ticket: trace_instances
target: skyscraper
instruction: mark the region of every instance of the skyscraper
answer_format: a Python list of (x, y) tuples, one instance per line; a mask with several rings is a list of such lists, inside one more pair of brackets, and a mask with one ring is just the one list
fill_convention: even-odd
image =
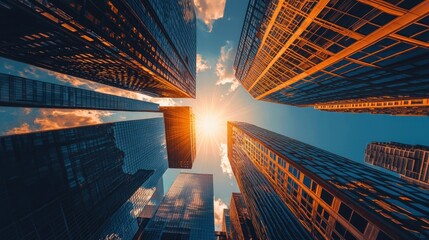
[[(232, 132), (235, 131), (230, 122), (228, 125), (228, 157), (243, 198), (247, 208), (258, 239), (312, 239), (311, 235), (301, 225), (294, 215), (284, 203), (269, 182), (245, 154), (241, 147), (242, 137)], [(234, 228), (232, 222), (230, 228)]]
[(298, 106), (314, 106), (319, 110), (425, 115), (429, 114), (429, 74), (426, 68), (429, 51), (428, 40), (429, 20), (429, 1), (388, 1), (325, 0), (321, 1), (306, 0), (290, 1), (261, 1), (251, 0), (248, 7), (235, 61), (236, 77), (253, 97), (260, 100)]
[(179, 106), (175, 106), (171, 107), (160, 107), (160, 109), (164, 115), (165, 126), (169, 168), (178, 168), (191, 169), (196, 156), (196, 147), (195, 124), (194, 115), (191, 107)]
[(429, 159), (429, 147), (420, 145), (411, 145), (392, 142), (386, 143), (378, 142), (374, 142), (367, 145), (365, 152), (365, 162), (377, 166), (399, 173), (404, 180), (429, 188), (429, 173), (428, 169)]
[(97, 239), (114, 235), (124, 239), (132, 239), (138, 228), (138, 217), (143, 208), (147, 205), (156, 190), (156, 184), (167, 168), (163, 118), (102, 124), (89, 126), (0, 137), (0, 183), (1, 187), (0, 198), (0, 211), (2, 216), (0, 222), (0, 239)]
[(147, 225), (140, 239), (187, 239), (191, 240), (214, 239), (215, 232), (214, 227), (213, 184), (213, 176), (209, 174), (202, 174), (180, 173), (165, 196), (154, 216)]
[(230, 232), (231, 239), (236, 240), (251, 240), (251, 239), (255, 240), (257, 239), (254, 228), (252, 224), (252, 221), (250, 216), (243, 198), (240, 193), (232, 193), (230, 204)]
[(77, 0), (58, 1), (18, 0), (4, 0), (0, 6), (0, 56), (34, 65), (51, 70), (105, 84), (158, 97), (195, 97), (196, 59), (196, 23), (193, 2), (189, 0), (140, 1), (136, 0), (81, 1)]
[(40, 81), (0, 73), (0, 106), (23, 107), (57, 108), (80, 109), (114, 110), (123, 111), (159, 111), (158, 104), (151, 103), (128, 98), (115, 96), (77, 88), (48, 83)]
[(230, 209), (225, 209), (223, 210), (222, 223), (222, 231), (225, 232), (226, 238), (229, 239), (230, 239), (231, 232), (230, 217)]
[[(426, 206), (429, 199), (429, 192), (409, 184), (403, 180), (364, 165), (301, 142), (246, 123), (230, 122), (228, 126), (228, 148), (231, 162), (233, 166), (238, 162), (248, 161), (240, 168), (233, 168), (242, 193), (247, 205), (251, 208), (247, 203), (246, 192), (252, 189), (251, 179), (243, 179), (238, 172), (251, 172), (243, 168), (254, 168), (273, 189), (300, 222), (317, 239), (424, 239), (429, 237), (429, 210)], [(248, 184), (249, 188), (242, 188), (243, 182)]]

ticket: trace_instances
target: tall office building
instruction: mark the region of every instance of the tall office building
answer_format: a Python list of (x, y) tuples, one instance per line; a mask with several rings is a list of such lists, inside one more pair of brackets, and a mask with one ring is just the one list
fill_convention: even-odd
[(167, 168), (163, 118), (150, 119), (102, 124), (97, 125), (0, 137), (0, 210), (1, 214), (0, 225), (0, 239), (98, 239), (107, 236), (117, 236), (123, 239), (131, 239), (138, 230), (138, 218), (142, 210), (153, 196), (160, 178)]
[[(429, 192), (409, 184), (405, 181), (367, 166), (342, 157), (304, 143), (246, 123), (230, 122), (228, 126), (228, 147), (230, 151), (230, 160), (233, 166), (238, 162), (245, 162), (244, 167), (253, 168), (263, 177), (282, 199), (284, 205), (288, 207), (305, 228), (317, 239), (425, 239), (429, 237), (429, 210), (426, 206), (429, 199)], [(250, 209), (245, 193), (252, 189), (251, 179), (243, 179), (235, 168), (234, 172), (247, 205)], [(249, 188), (242, 188), (243, 182), (249, 183)]]
[(214, 223), (213, 188), (213, 176), (209, 174), (202, 174), (180, 173), (165, 196), (153, 218), (149, 222), (144, 230), (143, 234), (139, 239), (187, 239), (191, 240), (214, 239), (215, 235)]
[[(241, 139), (237, 134), (232, 134), (233, 128), (228, 122), (228, 156), (233, 171), (250, 216), (255, 231), (258, 239), (312, 239), (311, 235), (306, 230), (295, 217), (293, 213), (289, 210), (275, 190), (264, 176), (252, 163), (241, 148), (241, 142), (245, 139)], [(233, 227), (232, 222), (231, 229)]]
[(257, 239), (255, 231), (253, 226), (252, 221), (246, 206), (244, 199), (240, 193), (232, 193), (230, 204), (230, 232), (231, 239), (236, 240), (251, 240), (251, 239), (255, 240)]
[(131, 99), (77, 88), (48, 83), (40, 81), (0, 73), (0, 106), (23, 107), (56, 108), (81, 109), (113, 110), (124, 111), (159, 111), (158, 104)]
[(166, 134), (167, 149), (168, 155), (169, 168), (174, 168), (191, 169), (196, 156), (196, 147), (195, 124), (195, 119), (191, 107), (181, 106), (175, 106), (171, 107), (160, 107), (160, 109), (164, 114)]
[(236, 77), (253, 97), (260, 100), (298, 106), (314, 106), (319, 110), (425, 115), (429, 114), (429, 74), (427, 70), (429, 51), (429, 11), (429, 1), (391, 1), (323, 0), (319, 1), (309, 0), (287, 1), (251, 0), (248, 7), (235, 61)]
[(429, 173), (428, 169), (429, 157), (429, 147), (420, 145), (411, 145), (392, 142), (386, 143), (374, 142), (367, 145), (365, 152), (365, 162), (377, 166), (399, 173), (402, 179), (429, 188)]
[(226, 238), (229, 239), (230, 239), (231, 234), (230, 213), (230, 209), (225, 209), (223, 210), (222, 223), (222, 232), (225, 232)]
[(33, 0), (4, 0), (0, 5), (0, 56), (23, 62), (47, 69), (105, 84), (158, 97), (195, 97), (196, 59), (196, 21), (192, 0), (150, 0), (146, 1), (134, 0), (113, 0), (103, 1), (91, 0), (87, 1), (77, 0), (56, 1), (52, 0), (43, 1)]

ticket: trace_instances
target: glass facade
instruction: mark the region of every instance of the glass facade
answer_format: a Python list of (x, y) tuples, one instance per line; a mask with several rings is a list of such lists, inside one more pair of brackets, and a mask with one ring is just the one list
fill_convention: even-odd
[(9, 58), (51, 70), (101, 83), (158, 97), (195, 97), (196, 57), (196, 23), (193, 2), (189, 0), (142, 1), (138, 0), (110, 0), (101, 2), (94, 0), (85, 1), (81, 0), (49, 1), (27, 0), (6, 0), (0, 6), (0, 25), (2, 32), (0, 39), (0, 55)]
[(247, 240), (252, 239), (256, 240), (257, 239), (255, 231), (245, 203), (243, 198), (240, 193), (232, 193), (230, 204), (230, 218), (231, 224), (230, 233), (231, 239), (238, 240)]
[(399, 173), (402, 178), (413, 183), (429, 188), (429, 173), (428, 169), (429, 157), (429, 147), (420, 145), (411, 145), (393, 142), (386, 143), (378, 142), (374, 142), (367, 145), (365, 152), (365, 162), (369, 164), (377, 166)]
[(224, 231), (226, 236), (229, 240), (231, 237), (229, 236), (231, 236), (230, 213), (230, 209), (224, 209), (223, 214), (222, 231), (223, 233)]
[(241, 135), (235, 134), (236, 130), (229, 123), (228, 128), (228, 157), (237, 182), (249, 213), (258, 239), (313, 239), (307, 231), (299, 222), (285, 204), (268, 181), (247, 156), (241, 147), (244, 139)]
[(0, 74), (0, 105), (4, 106), (25, 107), (56, 108), (85, 109), (111, 110), (126, 111), (159, 111), (158, 104), (131, 99), (82, 89), (43, 82), (5, 74)]
[(179, 174), (162, 201), (155, 215), (149, 222), (144, 230), (143, 234), (140, 239), (187, 239), (191, 240), (214, 239), (215, 235), (214, 223), (213, 186), (213, 176), (209, 174), (200, 174), (183, 173)]
[[(429, 208), (426, 207), (429, 200), (429, 193), (425, 190), (410, 184), (403, 180), (382, 172), (375, 170), (368, 166), (353, 161), (301, 142), (246, 123), (230, 122), (228, 128), (229, 147), (233, 151), (240, 152), (242, 159), (247, 159), (252, 167), (268, 181), (282, 199), (284, 205), (288, 207), (307, 230), (317, 239), (424, 239), (429, 237)], [(238, 182), (240, 177), (234, 171)], [(232, 163), (238, 158), (230, 158)], [(245, 191), (240, 187), (245, 198)]]
[(195, 118), (191, 107), (177, 106), (172, 107), (160, 107), (160, 109), (164, 115), (167, 147), (169, 168), (174, 168), (191, 169), (196, 156), (196, 147), (195, 124)]
[[(249, 57), (248, 51), (238, 51), (236, 58), (236, 76), (251, 95), (259, 100), (299, 106), (305, 106), (350, 100), (357, 101), (367, 101), (402, 100), (428, 97), (429, 83), (429, 73), (426, 68), (428, 64), (429, 17), (427, 1), (396, 1), (316, 0), (276, 1), (272, 0), (264, 9), (263, 20), (245, 23), (240, 42), (239, 47), (253, 41), (258, 42), (256, 54)], [(261, 13), (251, 10), (259, 5), (259, 1), (251, 1), (247, 15), (257, 14), (253, 17), (246, 17), (246, 21), (260, 18)], [(260, 31), (256, 34), (248, 34), (255, 29)], [(249, 51), (255, 52), (255, 48), (249, 47)]]
[[(0, 223), (0, 239), (100, 239), (99, 230), (111, 236), (118, 236), (124, 239), (132, 239), (138, 228), (138, 216), (155, 192), (156, 183), (167, 167), (163, 118), (149, 119), (103, 124), (89, 126), (0, 137), (0, 182), (1, 186), (0, 205), (2, 216)], [(115, 223), (109, 225), (109, 221)]]

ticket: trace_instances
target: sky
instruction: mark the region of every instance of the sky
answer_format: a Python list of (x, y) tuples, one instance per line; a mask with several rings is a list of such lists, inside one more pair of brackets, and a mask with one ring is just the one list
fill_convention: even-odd
[[(0, 72), (56, 83), (72, 86), (159, 103), (161, 105), (183, 105), (192, 107), (197, 119), (197, 156), (192, 170), (182, 172), (209, 173), (214, 174), (214, 191), (215, 217), (217, 228), (219, 228), (223, 209), (229, 206), (231, 193), (239, 190), (228, 161), (226, 147), (226, 122), (230, 120), (247, 122), (290, 137), (359, 162), (363, 163), (365, 146), (372, 141), (393, 141), (410, 144), (429, 145), (429, 118), (425, 117), (398, 116), (324, 112), (309, 108), (301, 108), (254, 100), (242, 87), (234, 77), (233, 64), (248, 1), (244, 0), (194, 0), (197, 16), (197, 99), (155, 99), (135, 93), (125, 91), (37, 68), (9, 60), (0, 58)], [(0, 135), (9, 134), (110, 122), (160, 116), (152, 113), (137, 113), (83, 110), (63, 110), (16, 108), (0, 107)], [(164, 177), (165, 192), (181, 170), (168, 169)]]

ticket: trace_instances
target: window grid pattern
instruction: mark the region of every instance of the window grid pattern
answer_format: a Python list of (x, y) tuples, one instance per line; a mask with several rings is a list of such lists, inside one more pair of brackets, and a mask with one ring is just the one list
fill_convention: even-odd
[(86, 109), (118, 110), (123, 111), (159, 111), (157, 104), (146, 102), (133, 99), (115, 96), (82, 89), (53, 84), (40, 81), (23, 78), (5, 74), (0, 74), (0, 104), (4, 106), (29, 107), (57, 108)]
[[(407, 20), (400, 18), (410, 11), (428, 6), (426, 1), (387, 1), (380, 3), (372, 1), (338, 0), (330, 0), (310, 23), (303, 24), (303, 20), (318, 10), (316, 1), (299, 1), (286, 1), (279, 7), (279, 14), (266, 19), (260, 25), (262, 30), (266, 22), (274, 23), (261, 34), (267, 35), (266, 40), (260, 45), (256, 55), (251, 62), (251, 66), (246, 75), (236, 75), (251, 95), (261, 100), (300, 106), (305, 106), (343, 100), (377, 100), (428, 97), (429, 87), (429, 74), (425, 67), (428, 63), (429, 47), (429, 13), (420, 13), (418, 20)], [(393, 27), (398, 22), (404, 26), (384, 36), (377, 30)], [(364, 43), (365, 39), (377, 35), (377, 41)], [(411, 108), (403, 111), (419, 112), (418, 109)], [(352, 50), (358, 43), (361, 47), (355, 51)], [(343, 56), (338, 54), (345, 52)]]
[[(11, 29), (6, 29), (8, 38), (2, 38), (0, 49), (0, 54), (4, 56), (52, 70), (129, 90), (137, 91), (154, 96), (173, 97), (195, 97), (195, 78), (196, 74), (195, 59), (196, 44), (195, 37), (195, 17), (190, 9), (191, 1), (181, 1), (186, 4), (181, 5), (176, 1), (168, 1), (169, 7), (163, 10), (153, 11), (153, 2), (130, 0), (115, 0), (107, 1), (102, 4), (95, 1), (70, 0), (59, 3), (51, 1), (43, 2), (33, 0), (31, 1), (7, 1), (11, 9), (2, 8), (1, 16), (5, 19), (17, 19), (17, 27), (23, 30), (19, 33)], [(173, 19), (164, 25), (160, 22), (158, 14), (164, 14), (168, 11)], [(189, 12), (187, 20), (174, 18), (185, 18), (184, 12)], [(170, 23), (175, 20), (175, 24)]]
[(141, 239), (187, 239), (191, 240), (210, 239), (214, 239), (214, 226), (213, 185), (213, 176), (209, 174), (198, 174), (182, 173), (179, 174), (162, 201), (155, 215), (149, 222), (144, 230)]
[(393, 142), (388, 143), (374, 142), (367, 145), (365, 152), (365, 162), (369, 164), (377, 166), (396, 172), (405, 177), (404, 180), (411, 180), (411, 182), (416, 183), (422, 186), (429, 187), (429, 173), (428, 169), (429, 157), (429, 147), (425, 146), (404, 144)]
[[(319, 235), (325, 238), (348, 239), (349, 235), (357, 239), (370, 239), (375, 238), (379, 235), (389, 235), (393, 238), (400, 236), (411, 238), (424, 238), (429, 234), (427, 229), (429, 222), (427, 217), (429, 209), (424, 206), (429, 199), (429, 195), (425, 190), (409, 184), (402, 180), (339, 156), (275, 133), (257, 127), (249, 124), (235, 122), (230, 124), (233, 129), (233, 133), (243, 138), (242, 144), (238, 146), (272, 185), (284, 202), (301, 222), (314, 236)], [(268, 152), (272, 152), (286, 161), (286, 168), (277, 165), (277, 169), (283, 171), (287, 177), (287, 185), (282, 182), (274, 180), (267, 173), (267, 166), (261, 164), (261, 155), (270, 155), (265, 152), (265, 148), (269, 148)], [(348, 218), (340, 215), (339, 208), (341, 204), (347, 204), (357, 216)], [(340, 232), (335, 232), (335, 222), (339, 222), (346, 231)], [(372, 222), (371, 218), (378, 219), (384, 220), (376, 225)], [(397, 233), (394, 228), (401, 228)]]
[[(105, 229), (110, 234), (130, 239), (138, 228), (137, 223), (137, 216), (130, 215), (130, 205), (136, 212), (149, 201), (134, 202), (135, 199), (148, 199), (153, 195), (154, 185), (150, 185), (156, 176), (160, 177), (166, 169), (166, 152), (162, 145), (165, 141), (163, 121), (159, 118), (152, 119), (103, 124), (91, 126), (0, 137), (0, 163), (2, 171), (0, 179), (1, 191), (0, 198), (2, 217), (0, 221), (0, 239), (98, 239), (98, 229)], [(110, 230), (105, 224), (107, 219), (117, 221)], [(140, 148), (140, 154), (134, 151)]]

